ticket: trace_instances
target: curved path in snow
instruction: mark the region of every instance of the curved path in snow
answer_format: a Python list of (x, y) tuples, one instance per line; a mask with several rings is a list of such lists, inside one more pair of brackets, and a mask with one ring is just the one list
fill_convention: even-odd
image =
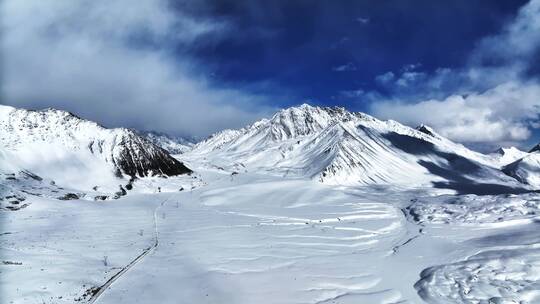
[[(404, 244), (410, 237), (408, 224), (399, 207), (389, 202), (360, 198), (331, 187), (319, 186), (309, 181), (288, 181), (237, 183), (225, 181), (220, 185), (180, 194), (183, 203), (179, 207), (169, 204), (159, 211), (163, 213), (159, 222), (160, 248), (126, 275), (101, 299), (100, 303), (278, 303), (392, 303), (405, 302), (416, 293), (412, 286), (420, 271), (407, 271), (410, 294), (404, 294), (400, 288), (404, 275), (396, 276), (394, 266), (404, 263), (396, 258), (395, 247)], [(399, 248), (400, 252), (411, 245), (409, 243)]]
[(127, 265), (114, 275), (102, 285), (93, 291), (91, 298), (88, 301), (89, 304), (95, 303), (100, 299), (104, 292), (108, 290), (111, 286), (111, 285), (117, 281), (126, 273), (157, 248), (159, 244), (159, 233), (157, 225), (157, 212), (164, 206), (166, 202), (170, 200), (173, 194), (166, 199), (161, 202), (159, 206), (156, 207), (153, 213), (154, 235), (154, 240), (153, 244), (149, 247), (144, 249), (143, 252), (134, 259)]

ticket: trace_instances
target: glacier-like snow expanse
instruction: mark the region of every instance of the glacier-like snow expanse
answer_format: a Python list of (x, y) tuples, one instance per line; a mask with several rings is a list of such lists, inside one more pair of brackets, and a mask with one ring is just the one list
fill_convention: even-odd
[[(540, 270), (538, 198), (533, 194), (488, 196), (442, 194), (431, 190), (406, 190), (389, 187), (346, 188), (327, 185), (308, 179), (286, 179), (253, 173), (232, 174), (216, 169), (195, 166), (203, 182), (183, 191), (131, 194), (115, 201), (58, 200), (29, 196), (30, 206), (17, 211), (0, 213), (2, 225), (0, 279), (2, 303), (341, 303), (536, 303), (540, 302), (539, 283)], [(192, 177), (168, 178), (166, 184), (190, 185)]]

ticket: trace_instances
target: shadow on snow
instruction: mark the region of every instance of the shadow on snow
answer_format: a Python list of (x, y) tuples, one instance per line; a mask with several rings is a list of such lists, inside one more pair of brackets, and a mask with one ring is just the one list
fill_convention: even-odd
[[(437, 163), (426, 160), (419, 160), (418, 163), (429, 171), (429, 172), (446, 180), (442, 181), (431, 182), (435, 188), (455, 190), (459, 194), (493, 195), (502, 194), (520, 194), (534, 191), (521, 187), (514, 187), (506, 185), (494, 183), (480, 183), (470, 178), (473, 177), (483, 178), (503, 175), (503, 173), (495, 169), (485, 167), (468, 159), (453, 153), (439, 151), (432, 143), (413, 137), (393, 132), (381, 135), (387, 140), (396, 148), (401, 150), (409, 154), (420, 156), (435, 156), (446, 160), (447, 164)], [(506, 178), (506, 174), (500, 178)]]

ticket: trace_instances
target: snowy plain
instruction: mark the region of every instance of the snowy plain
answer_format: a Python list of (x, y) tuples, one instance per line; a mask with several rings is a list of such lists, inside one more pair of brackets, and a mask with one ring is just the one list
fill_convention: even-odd
[[(532, 194), (495, 196), (445, 195), (432, 190), (373, 187), (351, 188), (325, 185), (312, 180), (281, 178), (253, 173), (233, 175), (222, 170), (201, 167), (196, 169), (202, 181), (193, 190), (132, 194), (117, 200), (100, 202), (80, 200), (64, 201), (33, 197), (29, 206), (16, 212), (0, 212), (2, 260), (0, 282), (3, 303), (348, 303), (519, 303), (540, 303), (539, 280), (540, 272), (538, 198)], [(94, 299), (93, 292), (147, 250), (149, 251)], [(189, 188), (191, 177), (168, 178), (167, 183)], [(150, 192), (151, 185), (143, 185)]]

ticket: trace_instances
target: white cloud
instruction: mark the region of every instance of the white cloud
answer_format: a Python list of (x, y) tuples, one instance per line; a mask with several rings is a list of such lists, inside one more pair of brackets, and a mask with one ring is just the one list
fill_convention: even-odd
[(413, 124), (425, 123), (432, 126), (443, 135), (459, 141), (470, 142), (487, 142), (520, 141), (527, 139), (532, 132), (528, 129), (533, 125), (527, 121), (537, 119), (540, 112), (540, 86), (534, 83), (529, 84), (515, 83), (505, 83), (483, 93), (477, 93), (465, 96), (453, 95), (443, 100), (428, 100), (413, 104), (405, 104), (389, 102), (378, 103), (373, 106), (373, 112), (384, 118), (390, 118), (399, 117), (404, 123)]
[(355, 90), (349, 90), (341, 91), (340, 94), (342, 97), (349, 98), (356, 98), (361, 97), (365, 95), (365, 93), (363, 90), (359, 89)]
[(515, 20), (507, 25), (499, 34), (487, 37), (480, 41), (472, 58), (473, 64), (478, 64), (487, 59), (493, 59), (506, 60), (508, 65), (517, 62), (528, 61), (533, 54), (537, 51), (540, 44), (540, 1), (536, 0), (532, 0), (521, 8)]
[(413, 84), (413, 85), (422, 80), (426, 77), (426, 74), (422, 72), (410, 72), (408, 71), (401, 74), (400, 78), (396, 80), (396, 85), (403, 87), (407, 87)]
[(419, 82), (425, 82), (427, 74), (423, 72), (415, 71), (421, 66), (420, 62), (415, 64), (408, 64), (403, 66), (396, 74), (391, 71), (375, 76), (375, 81), (380, 85), (387, 88), (398, 90), (408, 87), (413, 86), (418, 86)]
[(408, 64), (402, 67), (401, 71), (404, 72), (408, 72), (413, 71), (418, 69), (422, 66), (421, 63), (415, 63), (411, 64)]
[(384, 85), (390, 83), (393, 79), (394, 81), (395, 76), (393, 72), (390, 71), (383, 74), (379, 75), (375, 77), (376, 82), (377, 82)]
[(229, 29), (227, 24), (185, 15), (173, 11), (164, 0), (71, 1), (9, 0), (0, 2), (2, 34), (0, 38), (0, 51), (2, 55), (0, 69), (2, 77), (1, 90), (2, 103), (34, 108), (39, 108), (51, 106), (66, 109), (108, 125), (137, 127), (169, 132), (202, 136), (223, 128), (241, 126), (272, 111), (261, 105), (264, 98), (240, 90), (218, 87), (209, 80), (203, 67), (182, 52), (199, 43), (210, 43), (218, 39), (225, 39)]
[[(384, 84), (395, 96), (385, 100), (380, 99), (372, 104), (372, 112), (380, 117), (396, 119), (411, 125), (426, 123), (431, 125), (444, 135), (455, 140), (472, 143), (506, 143), (526, 140), (532, 135), (532, 128), (536, 128), (540, 112), (540, 85), (536, 79), (527, 79), (526, 70), (532, 64), (536, 64), (534, 54), (540, 50), (540, 0), (532, 0), (521, 8), (516, 18), (502, 29), (501, 33), (482, 39), (471, 54), (468, 65), (460, 69), (441, 68), (430, 74), (404, 69), (398, 77), (377, 77), (376, 82)], [(418, 101), (411, 102), (412, 98)]]
[(356, 18), (356, 21), (363, 24), (368, 24), (370, 21), (370, 19), (366, 17), (360, 17)]
[(354, 64), (355, 63), (349, 62), (343, 65), (337, 66), (333, 68), (333, 71), (339, 72), (350, 71), (356, 71), (357, 69), (356, 65)]

